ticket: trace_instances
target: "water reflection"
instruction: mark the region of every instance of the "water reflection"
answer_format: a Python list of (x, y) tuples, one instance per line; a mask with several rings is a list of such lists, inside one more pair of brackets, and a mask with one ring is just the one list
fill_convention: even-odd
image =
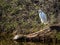
[(58, 44), (56, 43), (57, 44), (53, 43), (46, 43), (34, 42), (19, 42), (15, 44), (20, 45), (59, 45), (59, 42)]
[(47, 43), (41, 42), (18, 42), (11, 40), (1, 40), (0, 43), (0, 45), (60, 45), (60, 43), (56, 43), (52, 42), (54, 43), (48, 42)]

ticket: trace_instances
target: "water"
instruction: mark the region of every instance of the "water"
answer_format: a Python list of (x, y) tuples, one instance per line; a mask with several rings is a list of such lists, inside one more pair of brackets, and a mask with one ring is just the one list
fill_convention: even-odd
[(58, 42), (58, 44), (56, 43), (57, 44), (51, 43), (46, 43), (34, 42), (20, 42), (15, 44), (20, 45), (60, 45)]
[(1, 40), (0, 43), (0, 45), (60, 45), (60, 43), (56, 43), (52, 42), (54, 43), (46, 42), (48, 43), (40, 42), (18, 42), (11, 40)]

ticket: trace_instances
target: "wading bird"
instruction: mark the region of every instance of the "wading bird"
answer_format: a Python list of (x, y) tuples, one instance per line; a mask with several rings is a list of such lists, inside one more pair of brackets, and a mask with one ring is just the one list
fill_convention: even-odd
[(41, 21), (41, 23), (46, 24), (48, 23), (46, 14), (41, 10), (38, 10), (39, 14), (39, 17)]

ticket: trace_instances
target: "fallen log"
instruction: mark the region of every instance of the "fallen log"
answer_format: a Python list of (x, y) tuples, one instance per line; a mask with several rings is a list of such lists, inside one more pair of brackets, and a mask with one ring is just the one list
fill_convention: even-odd
[[(17, 41), (16, 40), (19, 40), (19, 41), (41, 41), (41, 40), (49, 39), (49, 40), (55, 38), (55, 33), (53, 33), (53, 31), (54, 29), (56, 29), (56, 26), (52, 26), (42, 30), (36, 32), (35, 33), (27, 34), (28, 35), (18, 34), (14, 36), (13, 40)], [(60, 29), (60, 27), (58, 27)], [(53, 30), (52, 30), (53, 29)]]
[[(13, 38), (14, 40), (23, 40), (23, 41), (26, 40), (26, 41), (37, 41), (38, 40), (39, 41), (39, 40), (42, 40), (40, 39), (42, 37), (43, 38), (50, 35), (52, 32), (48, 29), (41, 30), (34, 33), (28, 34), (27, 35), (19, 34), (19, 35), (15, 35), (15, 37)], [(49, 33), (49, 34), (46, 35), (46, 33)], [(49, 32), (50, 32), (50, 33)]]

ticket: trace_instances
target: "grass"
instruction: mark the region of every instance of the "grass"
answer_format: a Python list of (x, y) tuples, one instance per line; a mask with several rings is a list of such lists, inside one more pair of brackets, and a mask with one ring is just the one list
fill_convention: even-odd
[[(55, 5), (55, 3), (52, 3), (53, 2), (53, 0), (50, 2), (49, 1), (46, 1), (43, 3), (43, 2), (41, 2), (40, 0), (39, 1), (35, 1), (35, 0), (24, 0), (23, 2), (22, 0), (10, 0), (8, 1), (8, 0), (0, 0), (0, 18), (1, 20), (0, 20), (0, 32), (1, 32), (1, 35), (0, 36), (1, 39), (0, 39), (0, 45), (19, 45), (19, 44), (15, 44), (15, 42), (12, 39), (13, 36), (12, 36), (12, 32), (16, 30), (25, 31), (25, 33), (30, 33), (30, 30), (31, 32), (36, 32), (36, 31), (39, 31), (41, 28), (44, 28), (47, 25), (41, 24), (40, 20), (38, 15), (38, 11), (39, 9), (42, 9), (44, 13), (45, 12), (47, 14), (48, 17), (48, 20), (50, 23), (54, 24), (54, 22), (56, 22), (55, 14), (57, 13), (55, 12), (54, 6), (51, 5)], [(20, 43), (21, 45), (28, 45), (29, 44), (29, 45), (37, 45), (38, 44), (32, 43), (30, 44), (30, 43), (28, 43), (26, 44), (26, 43)], [(58, 38), (58, 40), (60, 40), (60, 32), (56, 34), (56, 36)], [(5, 32), (2, 32), (2, 31), (5, 31)], [(47, 8), (46, 6), (48, 6)], [(24, 28), (25, 30), (23, 30)], [(43, 45), (42, 43), (41, 45)], [(50, 7), (48, 8), (48, 7)], [(51, 7), (52, 6), (52, 7)], [(56, 6), (57, 7), (57, 6)], [(53, 10), (52, 9), (53, 9)], [(49, 11), (48, 11), (49, 10)]]

